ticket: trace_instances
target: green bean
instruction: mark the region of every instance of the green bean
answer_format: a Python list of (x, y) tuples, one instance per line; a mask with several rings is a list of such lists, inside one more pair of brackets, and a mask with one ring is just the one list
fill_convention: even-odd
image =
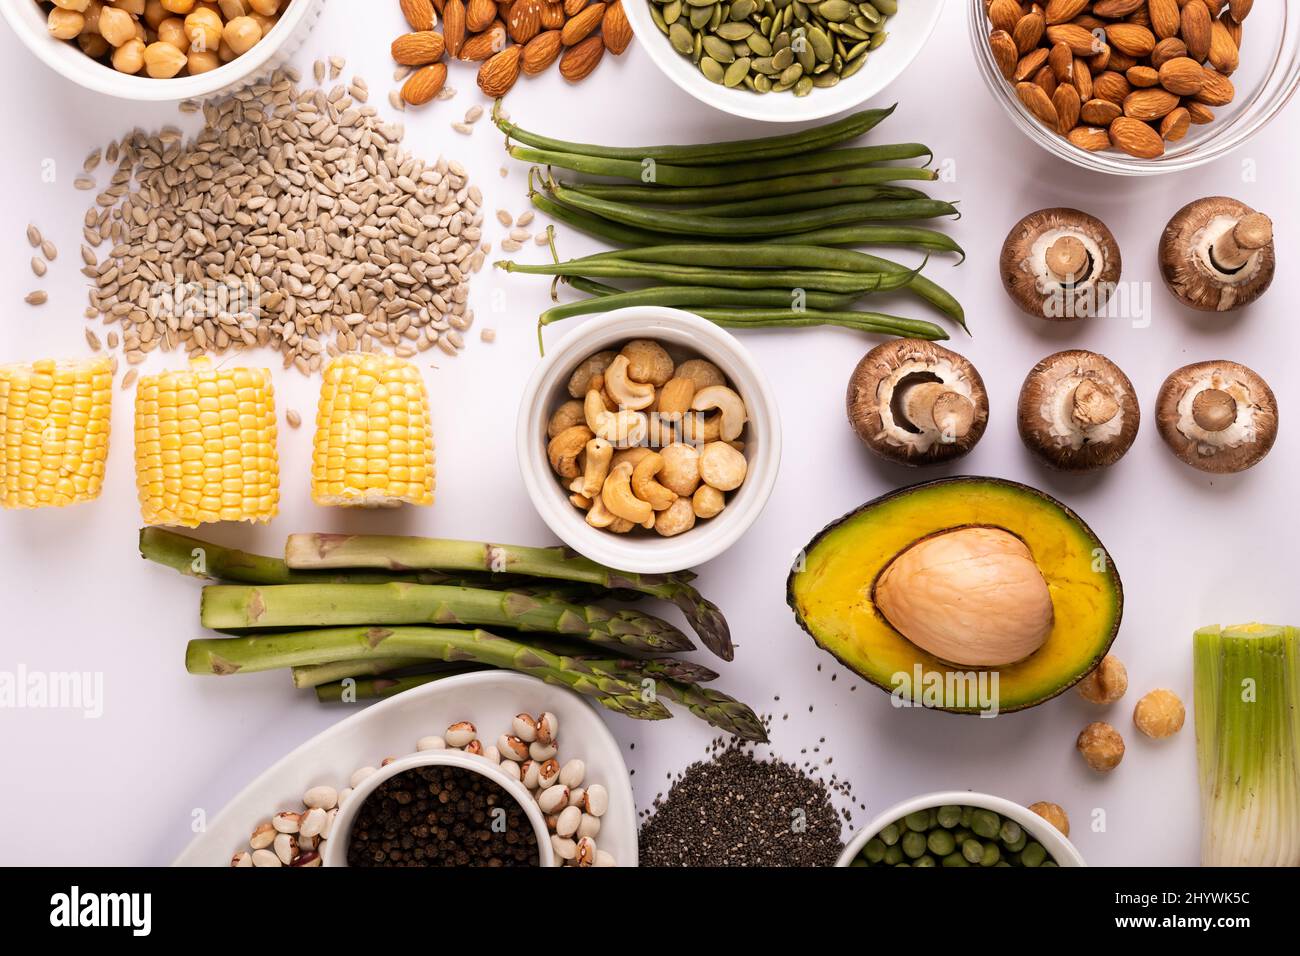
[[(718, 203), (818, 191), (847, 186), (868, 186), (905, 180), (934, 181), (938, 176), (930, 169), (906, 166), (863, 167), (843, 169), (809, 175), (797, 174), (769, 179), (718, 185), (674, 188), (665, 186), (612, 183), (561, 183), (567, 186), (575, 186), (592, 195), (611, 200), (666, 205), (689, 205), (699, 203)], [(910, 159), (929, 155), (929, 150), (921, 144), (902, 144), (865, 148), (861, 152), (871, 152), (876, 162)]]
[(571, 226), (593, 236), (624, 245), (636, 246), (686, 242), (690, 241), (677, 236), (625, 227), (605, 219), (587, 214), (560, 204), (541, 192), (533, 192), (529, 195), (533, 206), (553, 219)]
[(756, 162), (732, 162), (725, 166), (681, 166), (665, 163), (644, 163), (639, 161), (596, 157), (510, 145), (507, 152), (515, 159), (544, 166), (670, 187), (693, 187), (729, 184), (796, 175), (806, 175), (844, 169), (857, 168), (880, 161), (880, 148), (866, 147), (826, 150), (802, 156)]
[(552, 276), (580, 276), (621, 279), (652, 279), (667, 285), (687, 285), (742, 289), (814, 289), (820, 291), (862, 295), (880, 291), (892, 291), (907, 286), (914, 276), (903, 274), (861, 273), (819, 270), (744, 270), (686, 266), (672, 266), (628, 260), (610, 259), (594, 261), (577, 260), (561, 263), (525, 265), (506, 260), (495, 262), (496, 266), (510, 273)]
[[(621, 292), (603, 297), (584, 300), (554, 307), (543, 313), (540, 324), (547, 325), (569, 318), (633, 306), (647, 306), (690, 307), (699, 306), (787, 308), (791, 306), (793, 297), (789, 291), (778, 289), (744, 290), (693, 286), (681, 287), (668, 286)], [(817, 292), (804, 292), (805, 301), (810, 308), (835, 311), (851, 303), (856, 297)]]
[(881, 200), (905, 200), (929, 198), (924, 192), (906, 187), (877, 186), (873, 187), (846, 187), (786, 196), (779, 196), (693, 208), (690, 214), (703, 216), (741, 217), (785, 213)]
[(859, 112), (841, 120), (794, 133), (753, 139), (703, 144), (636, 147), (609, 147), (558, 140), (525, 130), (502, 116), (498, 105), (493, 108), (493, 121), (508, 138), (536, 148), (595, 157), (636, 161), (644, 160), (667, 161), (686, 166), (729, 164), (739, 155), (757, 159), (772, 159), (798, 155), (855, 139), (865, 134), (891, 115), (896, 107)]
[(950, 337), (941, 327), (927, 321), (907, 319), (881, 313), (811, 310), (732, 310), (688, 307), (696, 314), (718, 325), (729, 328), (787, 328), (835, 326), (862, 331), (935, 341), (946, 340)]
[(764, 242), (777, 243), (796, 241), (805, 244), (826, 246), (859, 245), (915, 246), (934, 250), (958, 253), (965, 260), (965, 252), (959, 244), (944, 233), (922, 227), (894, 225), (884, 226), (862, 225), (824, 229), (801, 234), (795, 239), (780, 237), (762, 240)]
[(954, 206), (939, 200), (889, 200), (852, 204), (828, 210), (812, 210), (781, 215), (759, 216), (734, 219), (683, 214), (602, 200), (556, 185), (551, 195), (562, 204), (636, 228), (675, 234), (722, 237), (737, 236), (759, 238), (807, 232), (829, 226), (869, 221), (933, 218), (958, 214)]

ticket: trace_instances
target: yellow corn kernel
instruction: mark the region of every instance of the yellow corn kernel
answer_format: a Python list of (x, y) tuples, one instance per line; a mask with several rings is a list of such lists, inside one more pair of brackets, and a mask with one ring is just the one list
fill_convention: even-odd
[(277, 513), (279, 498), (276, 412), (270, 374), (266, 369), (214, 369), (206, 359), (192, 360), (189, 369), (142, 378), (137, 387), (135, 432), (137, 489), (145, 524), (195, 527), (204, 523), (223, 521), (269, 522)]
[(108, 358), (96, 358), (82, 361), (58, 362), (51, 360), (0, 366), (0, 506), (13, 509), (62, 507), (97, 498), (101, 491), (108, 451), (111, 421), (112, 369)]
[(435, 460), (428, 397), (420, 372), (413, 364), (387, 355), (351, 353), (336, 358), (326, 367), (317, 417), (312, 467), (312, 497), (320, 505), (392, 507), (405, 503), (427, 506), (434, 502)]

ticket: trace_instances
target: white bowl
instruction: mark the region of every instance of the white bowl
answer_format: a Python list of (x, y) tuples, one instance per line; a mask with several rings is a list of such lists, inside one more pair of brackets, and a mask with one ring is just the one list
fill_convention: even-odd
[(524, 786), (484, 758), (453, 750), (442, 750), (417, 753), (394, 761), (368, 777), (358, 785), (335, 817), (330, 839), (323, 843), (322, 865), (334, 867), (347, 866), (347, 849), (353, 827), (361, 806), (382, 783), (405, 771), (428, 766), (444, 766), (457, 768), (481, 775), (505, 790), (524, 811), (536, 835), (539, 851), (539, 866), (554, 867), (554, 854), (544, 817), (538, 805)]
[(8, 0), (0, 4), (0, 12), (24, 44), (51, 69), (88, 90), (128, 100), (161, 102), (201, 99), (251, 83), (285, 64), (301, 45), (323, 9), (324, 0), (291, 0), (272, 31), (245, 54), (217, 69), (201, 75), (162, 79), (122, 73), (84, 54), (76, 43), (53, 38), (48, 34), (45, 9), (33, 0)]
[[(517, 454), (526, 491), (547, 526), (570, 547), (592, 560), (617, 569), (640, 573), (667, 573), (700, 565), (722, 553), (739, 539), (758, 518), (772, 492), (780, 466), (781, 442), (779, 413), (772, 388), (750, 354), (734, 336), (696, 315), (675, 309), (648, 307), (622, 309), (583, 322), (549, 350), (525, 388), (517, 424)], [(635, 338), (654, 338), (670, 349), (707, 359), (717, 365), (744, 399), (750, 419), (745, 436), (745, 453), (749, 463), (746, 481), (730, 495), (725, 509), (712, 519), (698, 521), (693, 529), (670, 539), (637, 531), (624, 536), (588, 526), (584, 514), (569, 501), (569, 493), (549, 465), (546, 452), (546, 426), (551, 415), (569, 396), (566, 385), (574, 369), (590, 355)]]
[(1087, 865), (1079, 852), (1063, 834), (1041, 817), (1024, 807), (1003, 798), (987, 794), (964, 791), (949, 791), (925, 794), (900, 802), (880, 814), (852, 838), (837, 861), (836, 867), (849, 867), (869, 840), (890, 824), (915, 811), (950, 805), (975, 807), (990, 810), (1015, 821), (1047, 850), (1052, 860), (1062, 867), (1083, 867)]
[(624, 8), (638, 42), (658, 68), (679, 87), (702, 102), (729, 114), (756, 120), (783, 123), (817, 120), (853, 109), (885, 90), (914, 60), (931, 36), (940, 18), (944, 5), (943, 0), (903, 0), (899, 12), (887, 24), (888, 40), (869, 54), (867, 62), (857, 74), (828, 89), (814, 89), (806, 97), (796, 97), (790, 92), (758, 94), (744, 88), (730, 89), (707, 80), (691, 59), (678, 53), (650, 16), (647, 0), (625, 0)]

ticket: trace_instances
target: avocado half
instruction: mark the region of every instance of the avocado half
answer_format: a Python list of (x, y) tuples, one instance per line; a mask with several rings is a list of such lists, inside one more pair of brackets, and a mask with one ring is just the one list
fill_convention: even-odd
[[(1122, 617), (1123, 595), (1120, 576), (1100, 540), (1074, 512), (1044, 492), (1019, 483), (994, 478), (956, 477), (915, 485), (875, 499), (826, 527), (808, 544), (787, 581), (787, 600), (801, 626), (821, 646), (854, 672), (892, 694), (901, 685), (896, 675), (940, 674), (951, 680), (979, 669), (946, 663), (922, 650), (892, 628), (873, 602), (875, 580), (899, 553), (928, 536), (969, 526), (997, 527), (1014, 534), (1026, 544), (1043, 575), (1052, 598), (1054, 621), (1045, 643), (1029, 657), (1014, 664), (981, 670), (997, 672), (999, 712), (1026, 709), (1059, 695), (1095, 669), (1116, 638)], [(947, 700), (935, 708), (958, 713), (978, 713), (981, 706), (951, 706)]]

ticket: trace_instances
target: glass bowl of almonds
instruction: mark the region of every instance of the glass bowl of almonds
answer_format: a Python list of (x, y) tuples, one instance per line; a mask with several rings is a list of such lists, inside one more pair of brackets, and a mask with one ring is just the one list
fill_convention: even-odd
[(117, 0), (12, 0), (0, 5), (0, 12), (24, 44), (51, 69), (85, 89), (127, 100), (172, 102), (190, 99), (200, 100), (263, 78), (288, 61), (318, 19), (324, 0)]
[(1300, 12), (1292, 4), (1246, 0), (1044, 0), (1027, 4), (1012, 0), (968, 0), (971, 38), (981, 75), (1015, 124), (1040, 146), (1083, 168), (1118, 175), (1154, 175), (1201, 166), (1239, 147), (1278, 115), (1300, 85)]

